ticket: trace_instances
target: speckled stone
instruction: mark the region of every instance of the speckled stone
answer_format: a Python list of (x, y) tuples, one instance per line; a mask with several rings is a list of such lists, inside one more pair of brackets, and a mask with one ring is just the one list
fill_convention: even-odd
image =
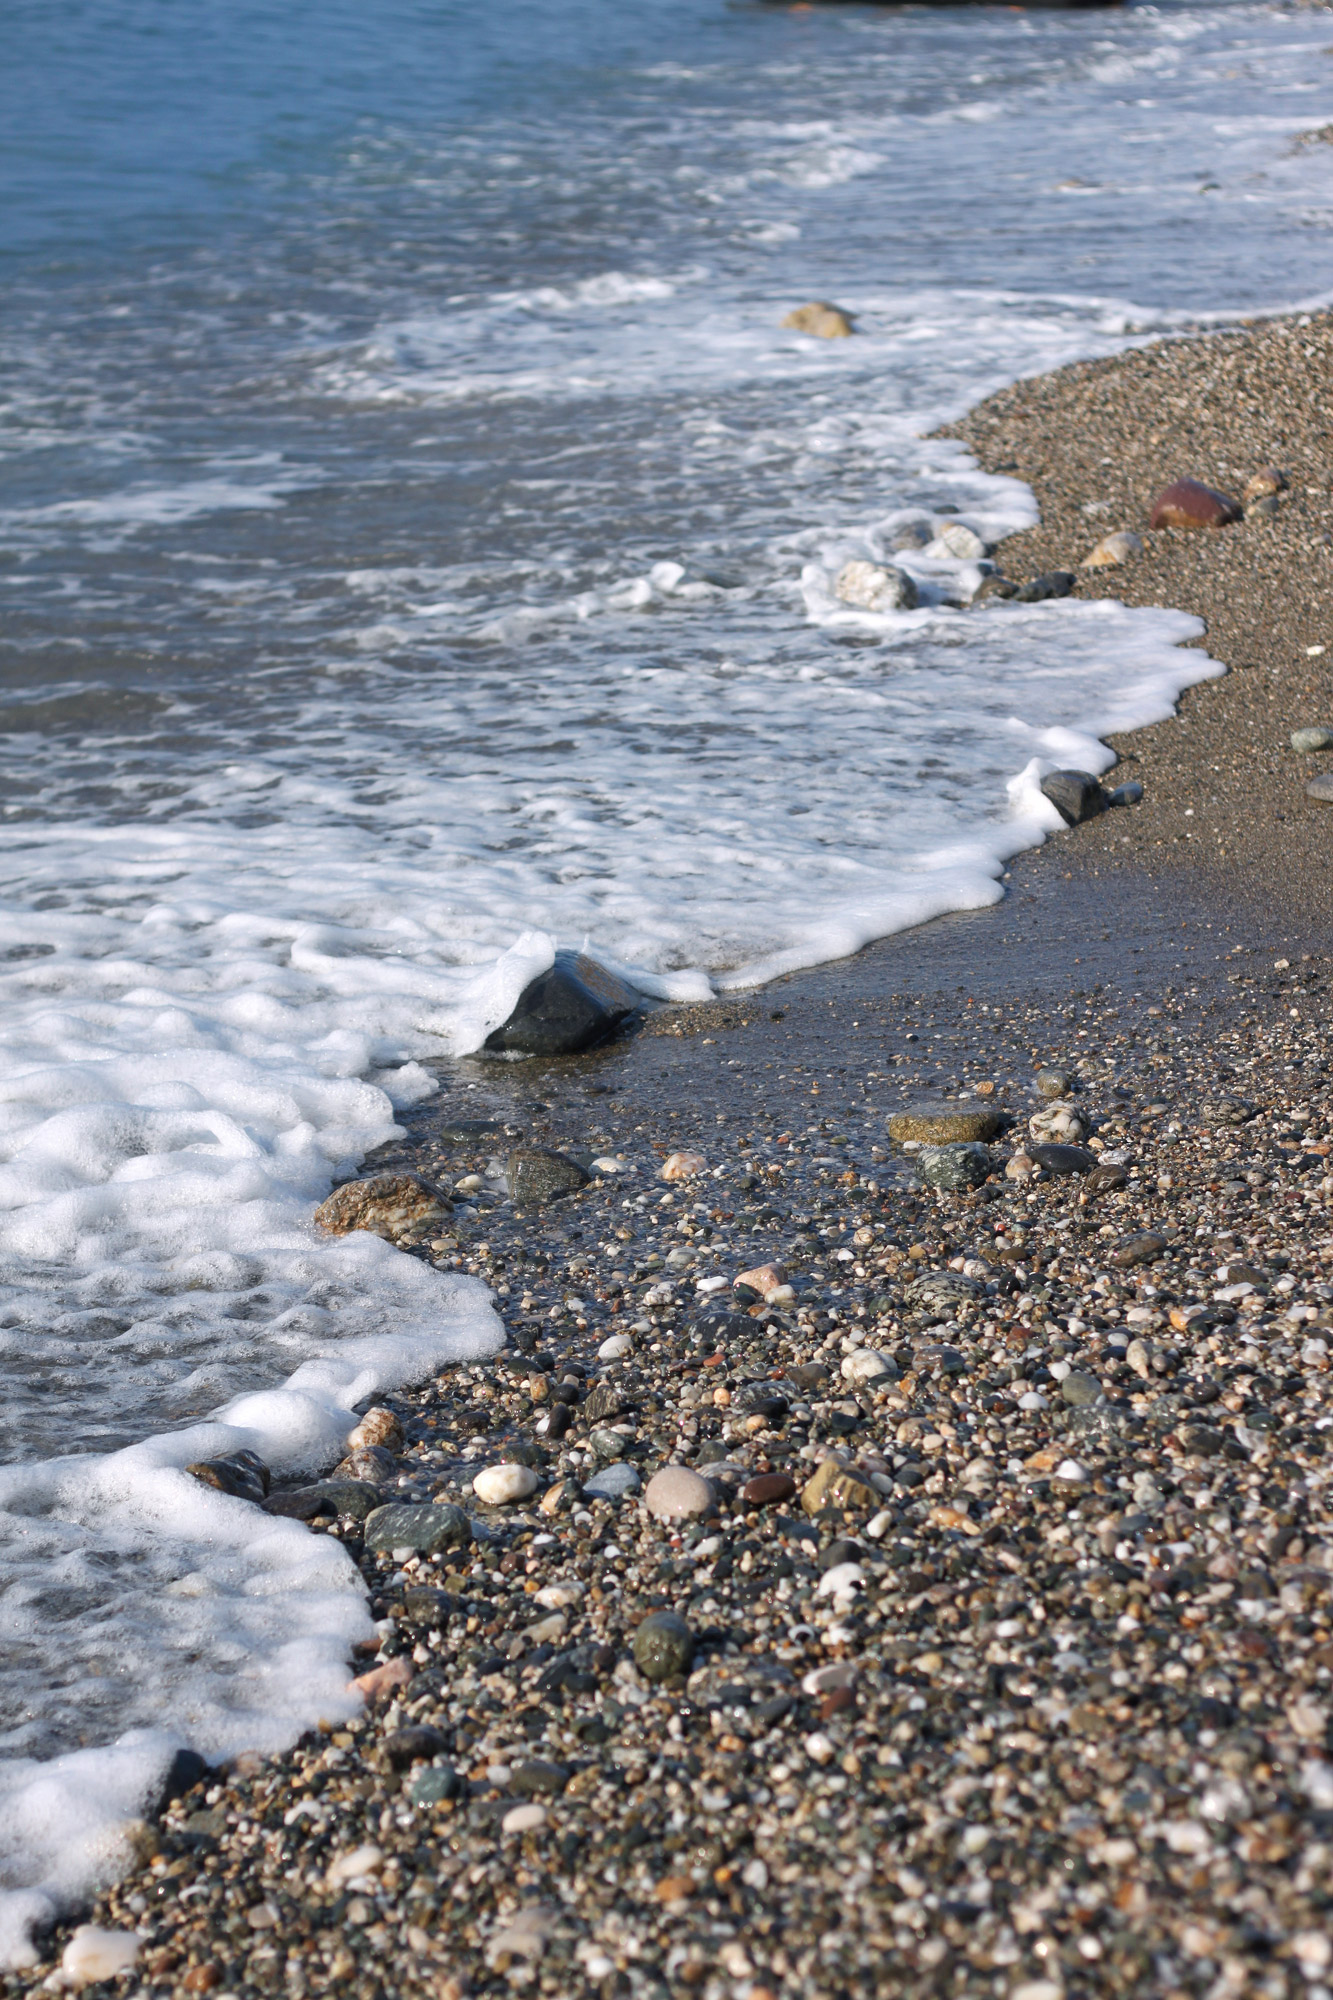
[(640, 1672), (649, 1682), (659, 1683), (688, 1673), (694, 1654), (694, 1638), (691, 1629), (684, 1619), (669, 1611), (652, 1613), (638, 1626), (633, 1639), (633, 1658)]

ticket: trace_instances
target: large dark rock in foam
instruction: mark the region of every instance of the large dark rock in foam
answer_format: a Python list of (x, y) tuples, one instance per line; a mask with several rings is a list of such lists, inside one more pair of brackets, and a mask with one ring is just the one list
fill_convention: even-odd
[(1054, 804), (1068, 825), (1078, 824), (1105, 811), (1108, 804), (1107, 796), (1096, 777), (1088, 773), (1074, 770), (1060, 770), (1049, 773), (1041, 782), (1042, 794)]
[(547, 1056), (578, 1053), (604, 1042), (640, 1004), (641, 996), (628, 984), (582, 953), (562, 949), (556, 953), (554, 965), (526, 986), (509, 1018), (486, 1039), (487, 1050)]

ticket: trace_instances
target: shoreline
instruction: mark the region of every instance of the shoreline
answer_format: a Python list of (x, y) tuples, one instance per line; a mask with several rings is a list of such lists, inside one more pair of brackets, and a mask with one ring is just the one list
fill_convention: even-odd
[[(1080, 577), (1079, 592), (1196, 610), (1231, 674), (1186, 692), (1180, 717), (1113, 742), (1147, 796), (1018, 858), (1004, 902), (895, 935), (851, 958), (696, 1007), (670, 1007), (606, 1049), (556, 1062), (463, 1060), (362, 1172), (417, 1171), (448, 1187), (476, 1174), (439, 1261), (489, 1280), (512, 1338), (505, 1354), (384, 1400), (402, 1425), (383, 1492), (464, 1505), (477, 1525), (470, 1548), (410, 1566), (362, 1552), (350, 1517), (334, 1526), (368, 1579), (388, 1684), (362, 1721), (211, 1777), (138, 1832), (139, 1863), (96, 1903), (91, 1922), (141, 1936), (135, 1993), (570, 1994), (843, 2000), (872, 1976), (906, 1993), (1140, 1994), (1320, 1990), (1333, 1796), (1328, 1707), (1333, 1687), (1333, 1517), (1324, 1511), (1333, 1317), (1333, 1084), (1322, 1053), (1330, 1011), (1319, 813), (1299, 782), (1333, 759), (1292, 757), (1283, 732), (1333, 712), (1311, 622), (1333, 570), (1328, 497), (1300, 491), (1317, 447), (1289, 437), (1262, 457), (1299, 474), (1276, 519), (1205, 537), (1157, 536), (1138, 565)], [(954, 427), (989, 469), (1017, 470), (1037, 491), (1043, 522), (1000, 550), (1011, 575), (1067, 566), (1182, 471), (1226, 485), (1204, 402), (1161, 422), (1140, 481), (1127, 444), (1146, 398), (1199, 394), (1229, 342), (1264, 375), (1295, 345), (1333, 353), (1325, 314), (1167, 344), (1014, 385)], [(957, 1112), (998, 1111), (991, 1180), (972, 1193), (913, 1188), (888, 1118), (921, 1096)], [(1126, 1154), (1124, 1185), (1094, 1192), (1083, 1174), (1010, 1180), (1002, 1167), (1047, 1102), (1033, 1075), (1053, 1063), (1100, 1154)], [(712, 1480), (714, 1515), (670, 1523), (577, 1492), (596, 1466), (685, 1463)], [(520, 1211), (491, 1190), (490, 1162), (517, 1145), (625, 1160), (561, 1201)], [(683, 1616), (695, 1649), (688, 1676), (649, 1679), (634, 1659), (637, 1622), (652, 1611)], [(795, 1299), (724, 1313), (735, 1274), (773, 1258), (789, 1267)], [(487, 1508), (466, 1488), (480, 1466), (525, 1460), (541, 1475), (526, 1502)], [(851, 1474), (844, 1509), (806, 1515), (800, 1493), (826, 1461)], [(46, 1980), (73, 1927), (61, 1925), (38, 1968), (3, 1979), (13, 1994)], [(678, 1147), (703, 1153), (703, 1176), (664, 1184), (661, 1160)], [(783, 1499), (748, 1506), (743, 1487), (766, 1472), (794, 1483)], [(564, 1387), (574, 1416), (562, 1440), (538, 1429)], [(1082, 513), (1094, 464), (1109, 514)]]

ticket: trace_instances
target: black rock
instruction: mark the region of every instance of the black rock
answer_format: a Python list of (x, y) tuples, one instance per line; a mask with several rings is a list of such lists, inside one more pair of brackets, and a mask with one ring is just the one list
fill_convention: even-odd
[(1054, 804), (1068, 825), (1076, 825), (1107, 810), (1107, 797), (1097, 778), (1089, 773), (1073, 770), (1058, 770), (1049, 774), (1042, 780), (1041, 789), (1044, 796)]
[(606, 1382), (597, 1384), (589, 1391), (583, 1406), (583, 1419), (589, 1425), (607, 1422), (630, 1408), (636, 1399), (631, 1391), (618, 1383)]
[(187, 1748), (180, 1748), (175, 1753), (163, 1779), (158, 1806), (163, 1807), (188, 1794), (208, 1775), (209, 1768), (204, 1758), (196, 1752)]
[(1096, 1156), (1082, 1147), (1052, 1143), (1040, 1143), (1028, 1147), (1030, 1157), (1052, 1174), (1059, 1176), (1090, 1174), (1097, 1163)]
[(449, 1746), (445, 1737), (439, 1730), (428, 1725), (418, 1725), (394, 1732), (385, 1739), (383, 1747), (384, 1756), (392, 1769), (405, 1770), (416, 1762), (428, 1761), (446, 1750)]
[(521, 1148), (510, 1156), (507, 1173), (510, 1195), (519, 1205), (536, 1206), (578, 1190), (588, 1183), (589, 1175), (576, 1161), (557, 1151), (540, 1148)]
[(1068, 596), (1072, 591), (1077, 580), (1073, 572), (1053, 572), (1039, 575), (1020, 587), (1014, 594), (1013, 601), (1021, 603), (1034, 603)]
[(605, 1041), (641, 1003), (641, 996), (622, 980), (582, 953), (562, 949), (556, 953), (554, 965), (526, 986), (509, 1018), (486, 1039), (486, 1049), (545, 1056), (578, 1053)]

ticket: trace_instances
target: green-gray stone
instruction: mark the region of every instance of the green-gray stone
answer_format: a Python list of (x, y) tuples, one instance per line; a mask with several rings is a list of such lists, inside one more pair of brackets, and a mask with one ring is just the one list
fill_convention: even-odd
[(671, 1612), (664, 1611), (652, 1614), (641, 1623), (635, 1632), (632, 1649), (636, 1665), (646, 1679), (655, 1684), (687, 1674), (693, 1659), (694, 1638), (689, 1626), (682, 1618)]
[(943, 1191), (969, 1190), (979, 1186), (990, 1176), (992, 1162), (988, 1149), (983, 1145), (975, 1143), (955, 1143), (937, 1146), (924, 1146), (918, 1155), (916, 1163), (922, 1178), (927, 1185)]
[(1333, 729), (1321, 726), (1305, 726), (1293, 732), (1290, 739), (1292, 749), (1298, 753), (1310, 753), (1333, 747)]
[(467, 1514), (456, 1505), (420, 1505), (393, 1503), (374, 1509), (366, 1519), (364, 1540), (367, 1549), (390, 1550), (402, 1547), (424, 1554), (432, 1554), (450, 1547), (469, 1543), (473, 1536)]
[(508, 1162), (508, 1181), (511, 1198), (519, 1205), (540, 1205), (558, 1197), (576, 1191), (587, 1183), (589, 1175), (576, 1161), (554, 1150), (538, 1148), (524, 1148), (513, 1151)]
[(1060, 1382), (1060, 1393), (1065, 1402), (1076, 1408), (1086, 1407), (1096, 1401), (1102, 1394), (1100, 1384), (1094, 1376), (1075, 1369)]
[(433, 1804), (459, 1796), (466, 1786), (457, 1771), (450, 1765), (435, 1765), (422, 1770), (412, 1779), (409, 1790), (409, 1798), (412, 1804), (417, 1806)]
[(532, 1759), (522, 1762), (512, 1769), (508, 1785), (509, 1792), (523, 1795), (555, 1795), (563, 1792), (571, 1774), (568, 1766), (543, 1759)]

